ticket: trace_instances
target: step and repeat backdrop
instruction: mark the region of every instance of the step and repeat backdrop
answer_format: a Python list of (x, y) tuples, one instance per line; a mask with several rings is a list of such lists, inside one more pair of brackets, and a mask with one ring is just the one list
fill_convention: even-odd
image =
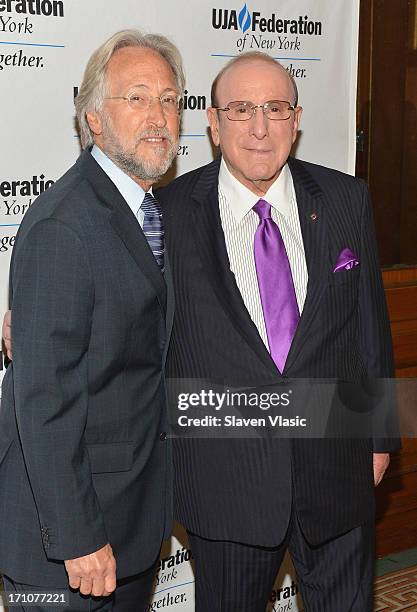
[[(187, 77), (181, 135), (177, 157), (170, 178), (210, 161), (213, 155), (208, 135), (206, 115), (212, 80), (228, 59), (249, 50), (261, 50), (279, 60), (296, 79), (304, 112), (295, 155), (301, 158), (353, 173), (355, 156), (355, 113), (359, 0), (249, 0), (201, 0), (197, 2), (160, 0), (152, 3), (135, 0), (88, 0), (0, 0), (0, 86), (2, 94), (1, 113), (0, 220), (0, 313), (7, 307), (9, 262), (16, 234), (23, 216), (39, 194), (49, 187), (76, 159), (80, 151), (79, 140), (75, 129), (73, 104), (86, 62), (92, 51), (117, 30), (134, 27), (147, 32), (159, 32), (170, 37), (183, 54)], [(194, 610), (192, 558), (184, 535), (178, 527), (175, 538), (163, 549), (153, 600), (148, 610)], [(302, 609), (297, 586), (290, 564), (286, 561), (271, 595), (270, 612), (298, 611)]]

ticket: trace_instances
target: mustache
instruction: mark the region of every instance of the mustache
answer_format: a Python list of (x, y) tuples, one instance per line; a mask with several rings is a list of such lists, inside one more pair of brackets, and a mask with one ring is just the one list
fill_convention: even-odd
[(141, 139), (146, 138), (163, 138), (167, 139), (170, 144), (173, 145), (176, 143), (174, 138), (167, 128), (164, 127), (160, 128), (147, 128), (138, 133), (137, 138), (137, 145)]

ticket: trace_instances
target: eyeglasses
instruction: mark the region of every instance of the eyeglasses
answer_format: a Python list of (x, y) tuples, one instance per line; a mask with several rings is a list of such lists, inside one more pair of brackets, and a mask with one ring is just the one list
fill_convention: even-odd
[(132, 109), (140, 111), (147, 111), (150, 107), (153, 100), (159, 100), (164, 114), (169, 115), (174, 115), (181, 112), (183, 104), (183, 97), (177, 94), (164, 94), (160, 96), (152, 96), (146, 93), (138, 93), (134, 92), (126, 96), (120, 96), (106, 97), (105, 100), (121, 99), (126, 101)]
[(288, 101), (272, 100), (261, 104), (255, 105), (251, 102), (247, 101), (237, 101), (229, 102), (226, 107), (222, 108), (215, 107), (217, 110), (225, 112), (228, 119), (232, 121), (245, 121), (250, 119), (254, 116), (256, 108), (262, 108), (264, 115), (271, 120), (288, 120), (291, 115), (291, 111), (295, 110), (295, 106), (292, 106)]

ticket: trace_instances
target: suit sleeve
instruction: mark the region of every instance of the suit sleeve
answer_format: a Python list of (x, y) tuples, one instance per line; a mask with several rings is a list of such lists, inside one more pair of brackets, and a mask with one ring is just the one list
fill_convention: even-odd
[(13, 366), (16, 419), (27, 472), (38, 512), (44, 549), (48, 558), (62, 560), (79, 557), (99, 549), (108, 542), (101, 511), (94, 489), (88, 455), (84, 442), (88, 408), (87, 358), (94, 299), (94, 287), (84, 247), (74, 231), (56, 219), (45, 219), (35, 224), (21, 242), (17, 241), (12, 272), (13, 289), (12, 308)]
[(398, 427), (395, 396), (394, 377), (394, 361), (390, 326), (382, 278), (378, 256), (378, 252), (369, 194), (366, 184), (362, 182), (363, 193), (362, 202), (361, 229), (361, 269), (359, 295), (359, 311), (362, 354), (365, 360), (371, 395), (376, 399), (374, 415), (374, 430), (376, 434), (373, 441), (374, 452), (391, 452), (399, 449), (401, 445), (398, 435)]

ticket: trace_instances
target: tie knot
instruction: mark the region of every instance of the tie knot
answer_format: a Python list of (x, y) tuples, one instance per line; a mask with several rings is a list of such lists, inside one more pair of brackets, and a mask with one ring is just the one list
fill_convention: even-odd
[(162, 211), (159, 203), (151, 193), (146, 192), (144, 198), (140, 207), (145, 215), (161, 215)]
[(258, 215), (261, 220), (268, 219), (272, 218), (271, 217), (271, 204), (270, 204), (266, 201), (262, 199), (259, 199), (257, 203), (253, 206), (253, 209)]

